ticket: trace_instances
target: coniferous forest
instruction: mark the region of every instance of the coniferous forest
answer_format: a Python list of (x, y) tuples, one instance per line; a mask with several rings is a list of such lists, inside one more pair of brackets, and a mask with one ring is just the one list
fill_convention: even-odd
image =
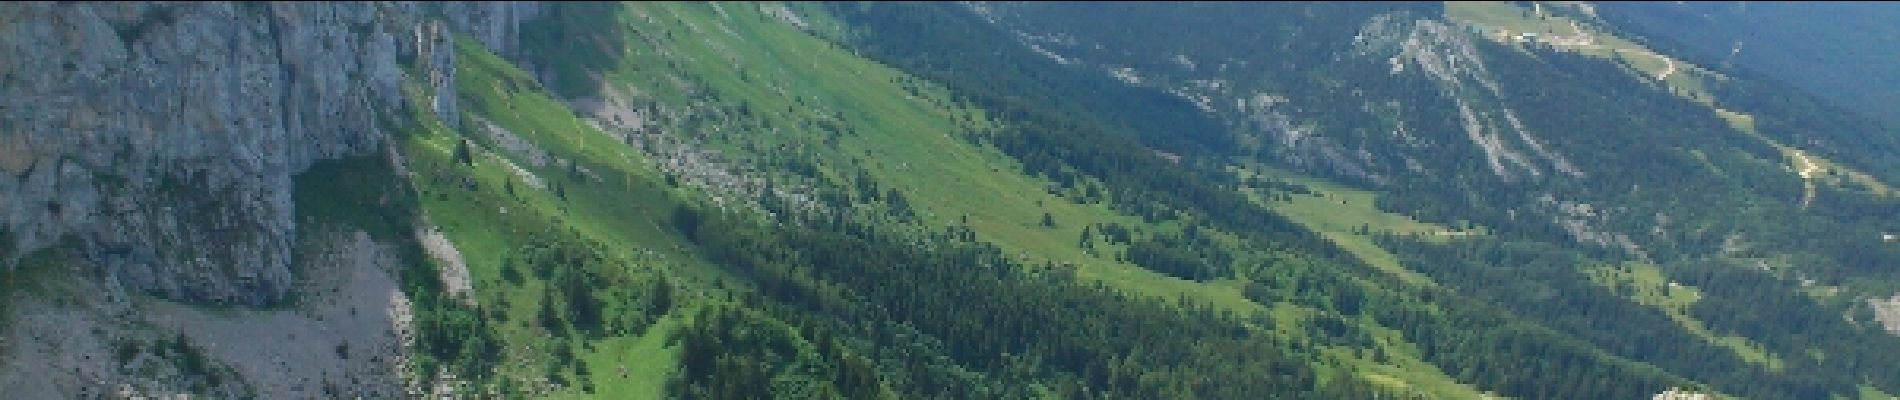
[[(284, 4), (43, 3), (0, 6), (0, 386), (25, 398), (127, 395), (216, 397), (1091, 399), (1627, 398), (1889, 399), (1900, 392), (1900, 129), (1877, 106), (1879, 65), (1818, 66), (1792, 53), (1721, 57), (1722, 46), (1791, 53), (1801, 41), (1842, 37), (1814, 15), (1584, 2), (359, 3), (357, 8)], [(231, 60), (245, 84), (142, 107), (144, 96), (78, 80), (215, 88), (218, 60)], [(255, 123), (215, 109), (226, 98), (254, 98), (260, 109), (307, 107)], [(1839, 60), (1864, 60), (1884, 44), (1810, 47)], [(1800, 28), (1755, 47), (1741, 21)], [(125, 99), (124, 113), (89, 109), (97, 96)], [(44, 41), (99, 53), (41, 54)], [(1798, 65), (1816, 76), (1791, 77), (1763, 66)], [(169, 109), (176, 122), (123, 119)], [(206, 126), (256, 126), (254, 139)], [(283, 255), (244, 253), (251, 240)]]

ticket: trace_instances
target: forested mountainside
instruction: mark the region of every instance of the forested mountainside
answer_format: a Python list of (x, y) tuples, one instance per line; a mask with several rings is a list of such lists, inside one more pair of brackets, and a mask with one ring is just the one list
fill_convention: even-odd
[(26, 398), (194, 395), (216, 397), (989, 398), (1638, 398), (1665, 395), (1759, 398), (1889, 398), (1900, 391), (1900, 200), (1887, 184), (1900, 178), (1900, 133), (1777, 77), (1708, 62), (1652, 27), (1585, 3), (152, 3), (0, 4), (0, 286), (0, 388)]
[(1788, 2), (1707, 2), (1685, 3), (1644, 2), (1613, 2), (1598, 7), (1601, 18), (1611, 20), (1659, 46), (1677, 47), (1684, 56), (1705, 60), (1702, 64), (1768, 76), (1810, 91), (1843, 107), (1892, 124), (1900, 121), (1893, 111), (1900, 99), (1900, 46), (1900, 28), (1891, 22), (1900, 17), (1900, 5), (1872, 2), (1833, 2), (1806, 5)]

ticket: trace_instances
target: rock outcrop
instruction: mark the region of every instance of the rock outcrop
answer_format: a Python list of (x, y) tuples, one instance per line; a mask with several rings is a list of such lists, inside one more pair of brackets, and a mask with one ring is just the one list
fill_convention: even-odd
[(1444, 96), (1455, 102), (1467, 138), (1479, 149), (1491, 171), (1504, 181), (1515, 181), (1542, 176), (1550, 171), (1573, 177), (1585, 176), (1566, 157), (1547, 148), (1517, 117), (1470, 36), (1455, 26), (1428, 19), (1415, 19), (1394, 15), (1383, 15), (1368, 22), (1356, 36), (1354, 46), (1360, 55), (1384, 57), (1394, 76), (1413, 68), (1438, 83)]
[[(320, 3), (69, 3), (0, 3), (0, 231), (7, 266), (23, 254), (70, 239), (100, 267), (99, 276), (171, 299), (257, 305), (279, 300), (291, 286), (291, 253), (296, 231), (291, 178), (318, 160), (370, 153), (384, 140), (376, 116), (401, 108), (402, 60), (430, 56), (431, 62), (417, 62), (426, 73), (451, 78), (430, 81), (438, 90), (453, 83), (451, 52), (443, 25), (500, 49), (511, 49), (521, 21), (534, 15), (534, 5), (513, 3), (421, 4), (380, 2)], [(435, 111), (455, 113), (451, 98)]]
[(1873, 310), (1875, 315), (1875, 319), (1888, 333), (1896, 336), (1900, 336), (1900, 294), (1896, 294), (1888, 299), (1867, 299), (1868, 304)]

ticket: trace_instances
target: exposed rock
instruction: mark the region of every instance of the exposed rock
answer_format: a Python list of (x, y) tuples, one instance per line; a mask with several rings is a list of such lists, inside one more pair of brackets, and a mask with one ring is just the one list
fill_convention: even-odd
[(1900, 294), (1896, 294), (1887, 300), (1875, 299), (1867, 299), (1868, 303), (1873, 309), (1875, 314), (1875, 318), (1883, 327), (1889, 333), (1900, 337)]
[(1285, 156), (1296, 165), (1309, 166), (1322, 166), (1338, 173), (1359, 178), (1381, 186), (1390, 182), (1384, 177), (1373, 173), (1366, 167), (1363, 159), (1348, 156), (1345, 148), (1332, 138), (1316, 134), (1312, 128), (1295, 124), (1292, 118), (1279, 110), (1281, 106), (1290, 102), (1286, 97), (1261, 93), (1254, 95), (1252, 99), (1240, 101), (1240, 106), (1245, 117), (1244, 126), (1249, 130), (1263, 132), (1277, 140), (1278, 148), (1287, 150)]
[(773, 3), (769, 4), (760, 4), (759, 7), (762, 12), (801, 30), (809, 30), (809, 24), (801, 17), (787, 6), (780, 3)]
[(30, 159), (24, 171), (0, 178), (0, 212), (22, 251), (43, 247), (64, 235), (77, 235), (111, 274), (141, 288), (180, 298), (260, 304), (278, 298), (289, 288), (289, 249), (294, 229), (289, 178), (317, 160), (364, 152), (380, 142), (373, 120), (378, 104), (396, 104), (398, 79), (395, 37), (377, 21), (383, 10), (372, 4), (253, 4), (17, 3), (1, 6), (11, 18), (0, 34), (0, 69), (7, 77), (0, 87), (6, 141)]
[(1619, 249), (1636, 258), (1645, 260), (1649, 259), (1649, 254), (1628, 235), (1607, 228), (1609, 216), (1591, 204), (1558, 199), (1551, 195), (1545, 194), (1537, 197), (1537, 205), (1548, 211), (1554, 223), (1558, 225), (1577, 242)]
[[(0, 224), (15, 255), (41, 248), (70, 235), (80, 241), (103, 275), (166, 298), (257, 305), (280, 299), (291, 285), (290, 249), (295, 233), (291, 178), (318, 160), (368, 153), (384, 139), (376, 124), (377, 113), (402, 106), (398, 60), (426, 50), (436, 93), (453, 93), (453, 61), (440, 23), (417, 23), (423, 13), (412, 3), (68, 3), (0, 3), (0, 172)], [(502, 3), (457, 4), (438, 4), (449, 25), (507, 53), (521, 21), (534, 15), (532, 4)], [(453, 96), (437, 96), (436, 112), (454, 115)]]
[(439, 230), (433, 227), (419, 227), (416, 234), (423, 248), (438, 264), (440, 276), (446, 291), (452, 296), (472, 304), (472, 285), (466, 264), (461, 254), (450, 240)]
[(1709, 394), (1677, 389), (1672, 388), (1652, 396), (1652, 400), (1707, 400), (1715, 398)]
[(548, 153), (531, 142), (496, 124), (489, 120), (477, 117), (475, 120), (481, 128), (478, 132), (482, 133), (502, 150), (525, 161), (531, 166), (538, 168), (545, 167), (550, 164), (551, 157)]
[(441, 7), (441, 13), (454, 31), (472, 37), (496, 54), (509, 58), (517, 58), (522, 55), (518, 40), (524, 23), (541, 15), (541, 5), (536, 1), (458, 1), (432, 4)]
[[(1481, 150), (1491, 171), (1505, 182), (1542, 176), (1548, 170), (1580, 178), (1585, 174), (1561, 154), (1551, 151), (1522, 124), (1508, 104), (1500, 86), (1492, 77), (1470, 36), (1450, 25), (1429, 19), (1411, 19), (1398, 15), (1382, 15), (1368, 22), (1355, 37), (1354, 46), (1359, 55), (1386, 57), (1385, 62), (1390, 64), (1392, 74), (1399, 74), (1413, 68), (1437, 82), (1444, 95), (1454, 101), (1468, 139)], [(1535, 159), (1524, 153), (1526, 147)], [(1494, 108), (1495, 112), (1484, 111)]]
[(454, 83), (456, 83), (455, 50), (447, 25), (439, 22), (431, 22), (424, 24), (416, 29), (415, 45), (417, 46), (417, 58), (425, 68), (423, 79), (430, 89), (429, 96), (430, 111), (442, 122), (453, 129), (461, 129), (461, 122)]
[(50, 278), (36, 282), (38, 296), (17, 292), (8, 301), (7, 324), (0, 324), (0, 383), (9, 398), (168, 398), (192, 395), (220, 398), (393, 398), (401, 395), (399, 364), (403, 350), (400, 334), (409, 311), (394, 274), (399, 262), (389, 247), (372, 242), (365, 233), (331, 234), (320, 240), (308, 275), (314, 277), (295, 288), (301, 301), (293, 308), (260, 310), (241, 309), (213, 310), (122, 292), (112, 283), (82, 278), (83, 260), (68, 264), (71, 274), (44, 274)]
[(328, 234), (312, 268), (318, 278), (299, 284), (299, 304), (293, 309), (213, 311), (166, 301), (149, 301), (141, 314), (159, 329), (181, 332), (202, 348), (206, 356), (226, 365), (251, 386), (258, 398), (295, 398), (340, 397), (385, 398), (398, 396), (402, 384), (397, 363), (405, 353), (397, 320), (410, 312), (395, 276), (400, 264), (391, 248), (374, 242), (361, 231), (347, 234)]

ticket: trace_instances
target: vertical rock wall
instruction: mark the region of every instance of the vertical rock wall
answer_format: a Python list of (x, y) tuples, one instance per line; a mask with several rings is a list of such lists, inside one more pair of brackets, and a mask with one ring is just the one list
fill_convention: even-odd
[[(316, 161), (372, 152), (385, 139), (376, 124), (377, 113), (401, 108), (402, 60), (428, 48), (432, 61), (419, 63), (427, 73), (449, 77), (430, 81), (437, 93), (453, 93), (453, 62), (446, 31), (461, 31), (497, 49), (510, 49), (521, 21), (534, 15), (532, 3), (416, 4), (384, 2), (312, 3), (8, 3), (0, 4), (0, 232), (0, 251), (9, 267), (22, 254), (72, 239), (103, 269), (99, 276), (177, 300), (264, 304), (281, 298), (290, 286), (291, 249), (296, 233), (290, 179)], [(451, 94), (445, 104), (433, 111), (455, 114)]]

